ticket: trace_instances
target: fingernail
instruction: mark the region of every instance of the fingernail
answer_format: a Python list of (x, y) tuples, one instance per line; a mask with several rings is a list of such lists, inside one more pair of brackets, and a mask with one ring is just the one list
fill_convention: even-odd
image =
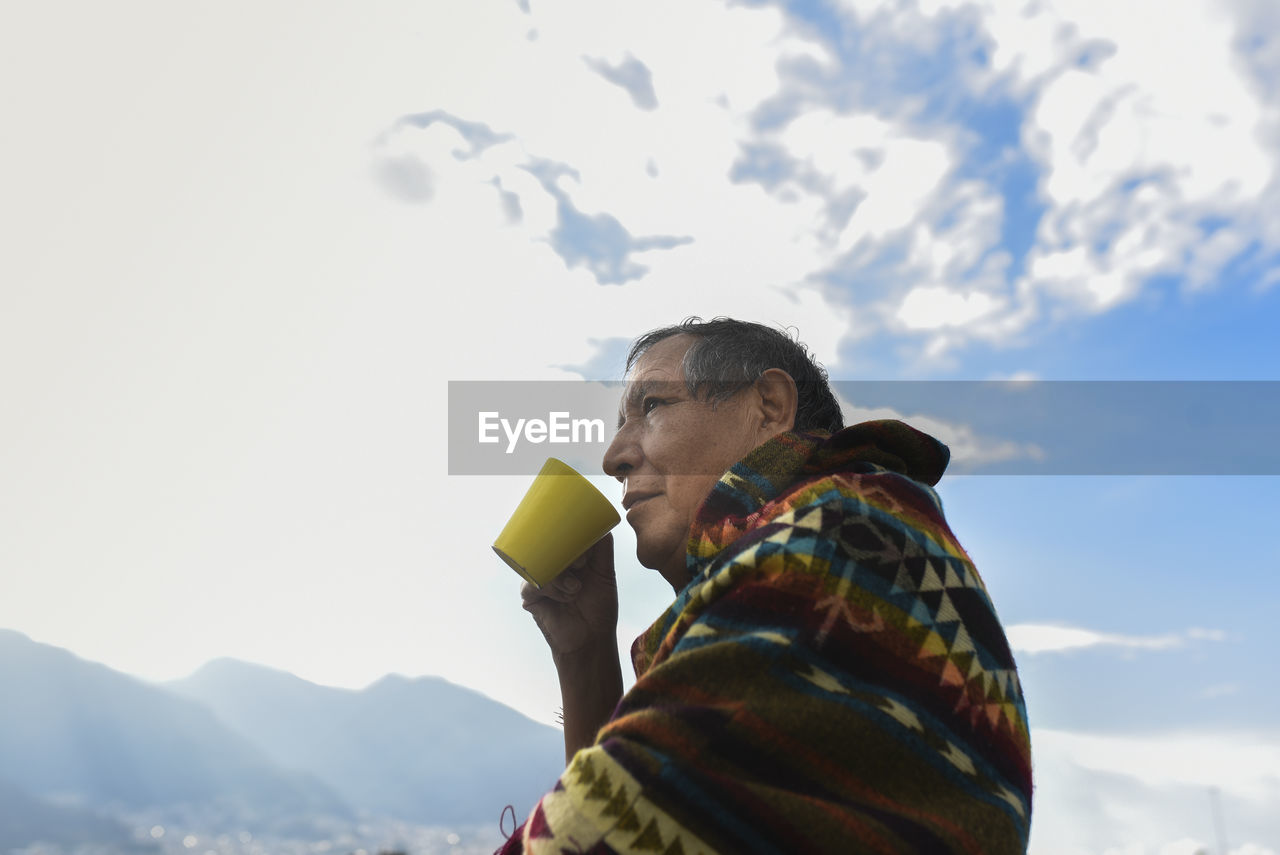
[(572, 575), (566, 575), (563, 582), (563, 588), (571, 593), (579, 590), (581, 586), (580, 580), (576, 577)]

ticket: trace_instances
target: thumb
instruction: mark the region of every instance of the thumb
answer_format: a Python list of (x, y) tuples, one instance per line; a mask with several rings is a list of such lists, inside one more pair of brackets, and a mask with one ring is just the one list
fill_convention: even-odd
[(612, 578), (615, 574), (613, 542), (612, 533), (607, 533), (583, 554), (587, 568), (598, 575)]

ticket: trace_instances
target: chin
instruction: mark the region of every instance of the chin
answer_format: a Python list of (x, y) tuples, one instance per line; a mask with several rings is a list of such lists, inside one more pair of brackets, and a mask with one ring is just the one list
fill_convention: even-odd
[[(649, 542), (637, 535), (637, 546), (636, 553), (639, 563), (647, 568), (661, 571), (671, 561), (673, 549), (671, 544), (660, 544)], [(681, 548), (681, 560), (683, 561), (684, 552)]]
[(656, 570), (660, 569), (663, 563), (662, 558), (643, 548), (638, 546), (636, 553), (637, 559), (641, 565), (647, 568)]

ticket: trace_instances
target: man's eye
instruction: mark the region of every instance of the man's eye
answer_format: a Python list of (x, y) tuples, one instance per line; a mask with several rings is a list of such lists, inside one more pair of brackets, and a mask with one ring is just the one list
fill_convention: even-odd
[(646, 414), (650, 412), (655, 408), (666, 402), (661, 399), (653, 397), (645, 397), (642, 402), (642, 412)]

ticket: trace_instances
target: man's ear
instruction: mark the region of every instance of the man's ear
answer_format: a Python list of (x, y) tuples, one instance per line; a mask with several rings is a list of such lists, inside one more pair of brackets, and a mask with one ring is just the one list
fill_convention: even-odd
[(761, 424), (761, 431), (767, 434), (767, 438), (794, 429), (798, 405), (798, 391), (794, 379), (782, 369), (772, 368), (765, 371), (755, 383), (755, 389), (759, 397), (763, 420)]

